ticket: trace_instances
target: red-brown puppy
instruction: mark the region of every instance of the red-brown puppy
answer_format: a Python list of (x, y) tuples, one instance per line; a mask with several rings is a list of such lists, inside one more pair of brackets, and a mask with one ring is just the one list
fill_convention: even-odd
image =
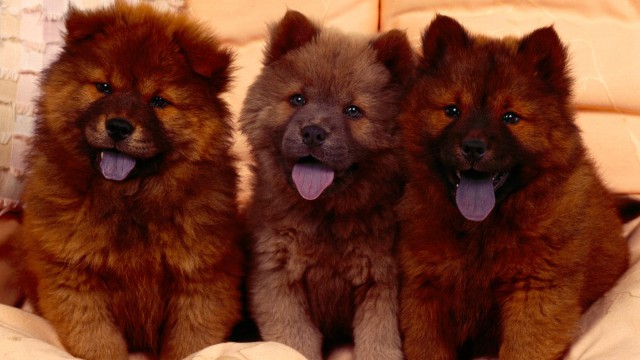
[(179, 359), (203, 347), (223, 341), (240, 315), (241, 254), (237, 246), (236, 175), (228, 152), (231, 128), (227, 106), (219, 97), (228, 80), (231, 56), (214, 38), (184, 16), (157, 12), (147, 6), (131, 6), (119, 1), (115, 6), (87, 12), (72, 8), (66, 16), (67, 33), (62, 54), (44, 73), (29, 172), (24, 194), (25, 209), (22, 239), (29, 294), (37, 310), (55, 326), (65, 347), (75, 356), (88, 359), (127, 359), (129, 350), (156, 353), (162, 359)]
[(494, 39), (471, 35), (453, 19), (438, 15), (424, 34), (416, 84), (399, 121), (408, 151), (409, 183), (401, 205), (402, 227), (400, 250), (402, 280), (401, 301), (401, 325), (407, 359), (465, 359), (480, 355), (498, 356), (502, 359), (556, 359), (562, 357), (573, 337), (581, 312), (612, 285), (627, 266), (627, 250), (612, 198), (600, 181), (587, 155), (574, 120), (566, 50), (552, 27), (541, 28), (521, 38)]

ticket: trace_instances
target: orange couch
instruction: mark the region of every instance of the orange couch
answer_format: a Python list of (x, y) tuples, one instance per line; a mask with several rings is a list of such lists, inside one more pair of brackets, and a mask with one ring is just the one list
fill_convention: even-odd
[[(326, 25), (361, 34), (370, 34), (394, 28), (405, 29), (416, 48), (423, 30), (437, 12), (454, 17), (471, 30), (494, 36), (521, 35), (541, 26), (553, 25), (569, 48), (575, 82), (574, 91), (579, 123), (586, 143), (606, 183), (613, 191), (621, 194), (640, 195), (640, 94), (637, 87), (640, 82), (640, 4), (637, 0), (567, 0), (562, 2), (549, 0), (526, 1), (518, 0), (359, 0), (333, 1), (311, 0), (270, 0), (266, 1), (240, 0), (154, 0), (157, 5), (174, 11), (185, 11), (213, 28), (220, 38), (236, 52), (235, 82), (227, 97), (234, 114), (239, 113), (246, 89), (260, 70), (267, 23), (280, 19), (287, 8), (298, 10)], [(54, 37), (21, 35), (26, 26), (39, 26), (46, 33), (47, 27), (33, 19), (33, 12), (41, 12), (40, 21), (58, 21), (65, 1), (5, 1), (1, 9), (0, 38), (2, 42), (0, 61), (0, 202), (1, 210), (11, 210), (19, 201), (23, 168), (22, 154), (29, 137), (29, 126), (34, 117), (28, 101), (35, 91), (33, 82), (39, 69), (36, 64), (45, 64), (57, 43)], [(579, 334), (566, 359), (640, 359), (640, 246), (640, 226), (637, 221), (627, 225), (625, 230), (631, 251), (631, 267), (618, 284), (583, 316)], [(7, 359), (68, 359), (48, 322), (28, 312), (6, 305), (0, 305), (0, 357)], [(303, 359), (295, 351), (275, 343), (221, 344), (205, 349), (189, 358), (196, 359)], [(15, 289), (10, 286), (11, 276), (6, 262), (9, 235), (17, 227), (14, 217), (0, 217), (0, 303), (11, 304), (15, 299)], [(249, 176), (246, 165), (251, 162), (243, 136), (237, 132), (234, 150), (242, 161), (239, 165), (243, 181), (239, 200), (242, 204), (248, 196), (247, 180)], [(71, 0), (80, 7), (92, 7), (110, 0)], [(32, 51), (41, 51), (44, 61), (34, 64)], [(350, 358), (346, 352), (334, 357)]]

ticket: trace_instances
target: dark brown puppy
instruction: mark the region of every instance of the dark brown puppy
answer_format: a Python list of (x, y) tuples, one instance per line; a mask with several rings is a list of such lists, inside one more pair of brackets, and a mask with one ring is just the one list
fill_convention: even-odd
[(612, 285), (627, 266), (627, 248), (610, 194), (604, 188), (587, 156), (574, 120), (566, 51), (553, 28), (541, 28), (520, 39), (494, 39), (470, 35), (453, 19), (438, 15), (423, 35), (423, 56), (418, 66), (417, 83), (399, 120), (408, 151), (410, 178), (400, 210), (403, 222), (400, 250), (402, 280), (401, 301), (401, 324), (407, 359), (448, 359), (469, 358), (473, 355), (498, 355), (502, 359), (557, 359), (563, 355), (574, 335), (580, 313)]
[(250, 306), (264, 339), (282, 342), (293, 347), (310, 359), (317, 360), (337, 341), (355, 341), (355, 356), (359, 359), (402, 359), (397, 319), (397, 273), (394, 253), (397, 225), (393, 208), (401, 194), (403, 186), (398, 149), (398, 130), (394, 119), (414, 66), (412, 51), (404, 32), (392, 31), (371, 39), (345, 35), (330, 29), (322, 29), (297, 12), (289, 11), (280, 22), (272, 27), (262, 72), (249, 90), (240, 121), (243, 130), (247, 135), (256, 161), (253, 199), (248, 208), (248, 217), (253, 237), (253, 265), (249, 287)]
[(74, 356), (90, 359), (126, 359), (129, 351), (146, 351), (159, 354), (160, 359), (179, 359), (206, 346), (223, 341), (240, 315), (241, 254), (236, 245), (237, 231), (235, 197), (236, 175), (228, 152), (231, 128), (226, 104), (218, 97), (228, 81), (231, 56), (209, 34), (182, 15), (158, 13), (147, 6), (130, 6), (121, 1), (115, 6), (85, 13), (72, 8), (66, 18), (67, 32), (63, 52), (44, 74), (29, 174), (24, 194), (25, 209), (22, 239), (29, 294), (38, 311), (55, 326), (64, 345)]

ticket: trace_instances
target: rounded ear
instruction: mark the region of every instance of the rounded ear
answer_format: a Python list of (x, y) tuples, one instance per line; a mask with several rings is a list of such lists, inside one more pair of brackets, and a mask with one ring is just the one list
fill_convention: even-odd
[(282, 19), (277, 23), (270, 26), (270, 38), (265, 53), (264, 65), (268, 65), (279, 59), (290, 51), (300, 47), (312, 40), (320, 32), (320, 28), (301, 13), (293, 10), (288, 10)]
[(422, 38), (422, 43), (423, 57), (420, 64), (423, 69), (434, 69), (438, 67), (445, 55), (454, 49), (465, 48), (469, 46), (470, 42), (470, 38), (467, 32), (460, 23), (452, 18), (438, 14), (424, 32)]
[(94, 35), (103, 31), (108, 26), (116, 22), (116, 17), (113, 8), (104, 9), (92, 11), (87, 11), (81, 10), (70, 4), (68, 10), (65, 16), (65, 25), (66, 29), (65, 42), (69, 44), (84, 40), (90, 38)]
[(544, 81), (549, 83), (557, 90), (567, 89), (569, 86), (569, 79), (567, 73), (567, 61), (568, 63), (567, 49), (562, 43), (557, 33), (552, 26), (538, 29), (527, 35), (522, 38), (518, 46), (518, 54), (524, 58), (524, 63), (532, 66), (536, 75)]
[(233, 53), (229, 49), (222, 47), (216, 39), (201, 32), (196, 28), (184, 27), (174, 32), (174, 40), (178, 45), (186, 58), (189, 65), (194, 72), (204, 77), (209, 79), (212, 86), (216, 91), (223, 91), (229, 83), (231, 70), (230, 68), (233, 60)]
[(388, 69), (392, 75), (392, 80), (397, 83), (404, 86), (410, 82), (415, 68), (415, 56), (405, 32), (394, 29), (379, 35), (371, 44), (372, 48), (376, 50), (377, 58)]

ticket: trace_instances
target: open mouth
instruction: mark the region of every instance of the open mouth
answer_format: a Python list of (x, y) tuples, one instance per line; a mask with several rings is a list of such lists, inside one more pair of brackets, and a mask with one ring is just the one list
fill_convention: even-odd
[(127, 178), (127, 177), (136, 166), (136, 159), (124, 153), (112, 150), (103, 150), (98, 153), (98, 162), (99, 168), (103, 176), (107, 179), (117, 181), (121, 181)]
[(296, 188), (301, 196), (307, 200), (314, 200), (318, 198), (326, 188), (332, 184), (335, 174), (334, 170), (312, 156), (307, 156), (298, 160), (293, 167), (291, 176)]
[(456, 185), (455, 194), (456, 205), (461, 213), (466, 219), (474, 221), (483, 221), (490, 213), (495, 205), (495, 192), (506, 182), (509, 172), (489, 173), (485, 173), (473, 170), (466, 170), (464, 171), (456, 171), (454, 181)]
[(456, 188), (458, 187), (463, 177), (473, 179), (484, 180), (488, 181), (490, 178), (494, 191), (497, 191), (505, 183), (508, 176), (510, 172), (505, 172), (493, 173), (493, 174), (481, 172), (474, 170), (465, 170), (463, 171), (456, 171), (455, 175), (457, 179), (456, 184)]

